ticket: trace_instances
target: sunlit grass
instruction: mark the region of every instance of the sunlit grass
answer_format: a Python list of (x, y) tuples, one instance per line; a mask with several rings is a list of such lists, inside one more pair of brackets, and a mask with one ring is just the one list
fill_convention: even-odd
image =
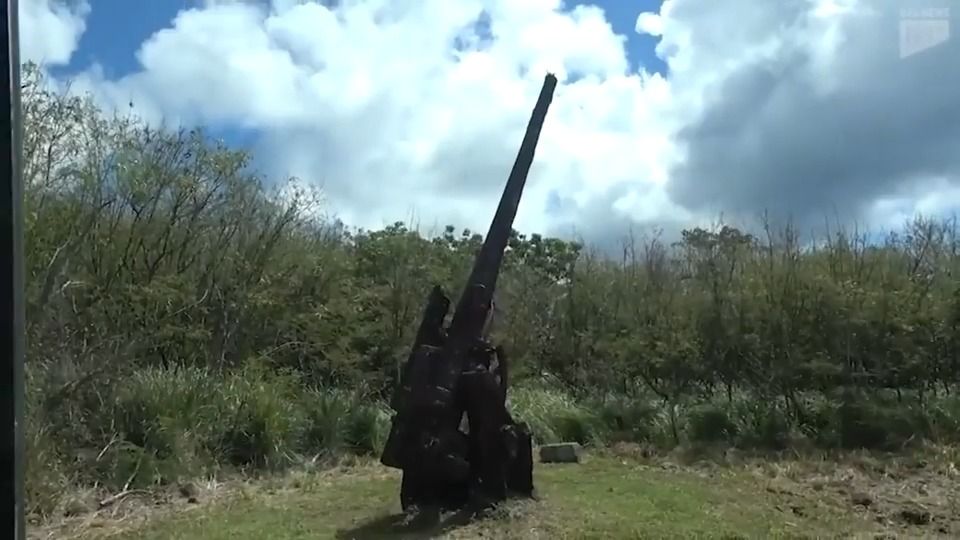
[[(765, 538), (847, 534), (871, 530), (876, 526), (863, 516), (840, 510), (842, 503), (827, 496), (789, 501), (769, 487), (770, 480), (741, 467), (709, 472), (671, 468), (627, 458), (608, 456), (590, 456), (580, 465), (536, 465), (539, 500), (510, 503), (490, 518), (428, 531), (432, 535), (449, 538)], [(209, 540), (424, 537), (425, 532), (412, 532), (397, 525), (399, 477), (395, 472), (368, 464), (342, 473), (314, 473), (290, 476), (282, 481), (248, 484), (214, 501), (179, 512), (85, 528), (77, 538), (93, 538)], [(799, 504), (804, 506), (804, 511), (790, 509)]]

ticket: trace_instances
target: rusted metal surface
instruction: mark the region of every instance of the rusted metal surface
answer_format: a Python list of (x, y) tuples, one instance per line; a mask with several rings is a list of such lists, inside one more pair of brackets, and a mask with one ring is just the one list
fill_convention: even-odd
[(382, 464), (402, 470), (401, 503), (405, 510), (416, 508), (458, 509), (470, 502), (485, 506), (499, 502), (512, 495), (531, 496), (534, 488), (532, 480), (533, 464), (530, 432), (525, 425), (514, 420), (506, 408), (508, 378), (507, 363), (502, 348), (494, 347), (485, 337), (494, 294), (504, 254), (541, 131), (557, 82), (555, 75), (548, 73), (496, 212), (448, 326), (442, 325), (452, 304), (440, 287), (434, 288), (429, 295), (421, 324), (392, 402), (395, 413), (390, 434), (381, 457)]

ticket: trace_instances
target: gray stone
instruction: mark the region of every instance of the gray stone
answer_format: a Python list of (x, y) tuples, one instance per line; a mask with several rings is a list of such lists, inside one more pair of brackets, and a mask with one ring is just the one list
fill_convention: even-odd
[(541, 463), (579, 463), (580, 459), (580, 452), (581, 448), (579, 444), (575, 443), (557, 443), (540, 446), (539, 450)]

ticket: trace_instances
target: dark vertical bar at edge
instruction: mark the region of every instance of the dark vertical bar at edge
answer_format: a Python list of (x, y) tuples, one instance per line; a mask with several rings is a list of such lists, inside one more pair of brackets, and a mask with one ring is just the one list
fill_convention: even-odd
[(20, 72), (17, 0), (3, 0), (0, 29), (3, 34), (0, 44), (4, 49), (0, 57), (4, 100), (0, 115), (0, 244), (0, 310), (4, 310), (0, 332), (0, 356), (2, 395), (3, 403), (0, 407), (5, 432), (0, 441), (3, 445), (1, 458), (3, 463), (2, 479), (3, 485), (2, 503), (6, 509), (0, 513), (4, 518), (3, 529), (7, 529), (10, 538), (21, 540), (25, 538), (23, 457), (24, 453), (23, 423), (24, 415), (24, 344), (23, 255), (20, 98)]

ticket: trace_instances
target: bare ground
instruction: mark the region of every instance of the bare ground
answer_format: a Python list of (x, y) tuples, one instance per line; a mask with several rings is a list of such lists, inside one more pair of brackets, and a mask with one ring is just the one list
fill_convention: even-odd
[(454, 520), (412, 533), (399, 516), (397, 473), (365, 460), (326, 470), (304, 470), (273, 478), (207, 481), (128, 495), (99, 510), (97, 506), (108, 494), (82, 493), (62, 508), (67, 515), (33, 527), (29, 538), (182, 538), (239, 539), (250, 538), (378, 538), (419, 537), (473, 538), (635, 538), (660, 537), (755, 538), (960, 538), (960, 448), (925, 448), (908, 454), (884, 455), (876, 453), (749, 455), (730, 450), (676, 452), (662, 457), (638, 445), (620, 444), (606, 450), (591, 452), (581, 465), (536, 465), (540, 501), (509, 504), (494, 518), (471, 522)]

